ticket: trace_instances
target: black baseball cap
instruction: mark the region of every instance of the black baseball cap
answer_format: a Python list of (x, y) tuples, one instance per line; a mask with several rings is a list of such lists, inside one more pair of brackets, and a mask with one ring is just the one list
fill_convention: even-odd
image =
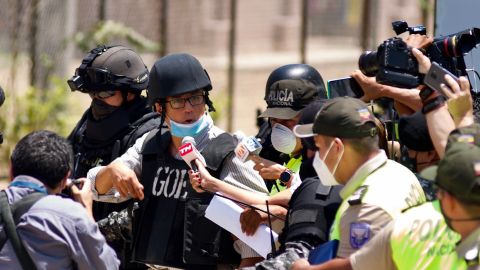
[(446, 147), (447, 151), (450, 147), (450, 146), (458, 142), (462, 142), (467, 144), (480, 146), (480, 124), (478, 123), (471, 124), (473, 125), (458, 128), (452, 131), (449, 136), (448, 139)]
[(281, 80), (273, 84), (265, 98), (268, 105), (267, 108), (259, 117), (272, 117), (282, 119), (291, 119), (295, 117), (311, 102), (318, 99), (318, 90), (314, 84), (304, 79), (289, 79), (285, 80)]
[[(317, 114), (328, 101), (328, 99), (319, 99), (312, 102), (303, 109), (300, 116), (298, 123), (299, 125), (310, 124), (314, 123)], [(302, 143), (302, 145), (313, 151), (319, 150), (318, 149), (315, 145), (313, 138), (309, 137), (311, 138), (303, 138), (301, 139)]]
[[(375, 124), (373, 115), (364, 102), (358, 99), (349, 97), (338, 97), (328, 101), (318, 113), (313, 124), (301, 125), (294, 126), (294, 133), (297, 137), (302, 138), (311, 137), (315, 135), (321, 135), (342, 138), (362, 138), (376, 135), (378, 131)], [(369, 122), (370, 122), (375, 126), (368, 130), (364, 130), (364, 125)]]
[(420, 176), (425, 179), (435, 181), (435, 184), (442, 189), (454, 195), (457, 199), (476, 204), (480, 204), (480, 147), (460, 142), (452, 143), (441, 160), (438, 165), (432, 166), (425, 169), (421, 172)]
[(410, 116), (403, 114), (400, 119), (398, 125), (399, 135), (400, 141), (408, 148), (415, 151), (428, 151), (435, 150), (434, 146), (429, 134), (426, 118), (424, 114), (419, 110)]

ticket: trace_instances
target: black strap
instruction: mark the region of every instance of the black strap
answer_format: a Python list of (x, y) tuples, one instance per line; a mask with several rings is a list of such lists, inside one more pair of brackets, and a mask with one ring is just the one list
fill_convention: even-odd
[(16, 203), (12, 206), (14, 214), (12, 216), (12, 212), (5, 191), (2, 191), (0, 195), (0, 207), (1, 211), (0, 215), (4, 224), (4, 230), (6, 233), (6, 237), (10, 239), (12, 246), (19, 261), (23, 269), (37, 269), (22, 243), (18, 234), (16, 230), (16, 226), (19, 221), (21, 216), (30, 209), (33, 204), (46, 195), (42, 193), (35, 193), (28, 195)]

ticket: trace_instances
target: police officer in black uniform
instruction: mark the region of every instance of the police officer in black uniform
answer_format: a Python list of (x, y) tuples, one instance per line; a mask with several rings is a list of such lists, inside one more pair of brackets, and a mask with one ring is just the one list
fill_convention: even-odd
[[(77, 69), (74, 76), (68, 81), (72, 91), (79, 91), (89, 94), (92, 99), (91, 105), (85, 112), (68, 138), (73, 147), (75, 157), (72, 178), (86, 177), (88, 170), (96, 166), (107, 165), (113, 160), (124, 153), (127, 149), (135, 143), (136, 139), (158, 126), (160, 122), (160, 118), (147, 103), (147, 99), (141, 95), (141, 91), (147, 88), (149, 81), (149, 72), (139, 55), (130, 48), (123, 46), (100, 46), (91, 50), (88, 56), (82, 60), (82, 64)], [(93, 213), (96, 220), (104, 219), (113, 212), (116, 218), (117, 212), (127, 207), (127, 203), (117, 204), (94, 202)], [(108, 232), (108, 222), (99, 222), (100, 228), (110, 243), (119, 253), (125, 244), (122, 237), (111, 237)], [(122, 269), (135, 269), (136, 267), (123, 258), (122, 263)]]
[[(131, 198), (138, 199), (138, 209), (133, 211), (134, 222), (133, 227), (133, 260), (151, 265), (183, 268), (184, 269), (215, 269), (220, 264), (240, 263), (240, 258), (233, 248), (233, 240), (230, 234), (204, 217), (204, 212), (212, 197), (209, 193), (196, 193), (188, 183), (190, 166), (181, 158), (178, 148), (182, 146), (184, 137), (188, 136), (193, 137), (197, 148), (205, 159), (209, 172), (224, 181), (246, 190), (268, 194), (263, 180), (253, 169), (253, 160), (244, 163), (233, 154), (234, 146), (232, 136), (215, 126), (211, 117), (205, 109), (205, 104), (213, 111), (213, 105), (209, 98), (208, 94), (212, 87), (209, 77), (197, 59), (187, 54), (172, 54), (157, 60), (151, 70), (149, 90), (149, 104), (155, 105), (158, 112), (168, 127), (156, 129), (141, 138), (122, 156), (107, 166), (90, 170), (87, 177), (95, 184), (94, 198), (112, 202), (121, 202)], [(246, 254), (250, 248), (243, 243), (235, 243), (243, 258), (259, 256), (257, 254)]]
[[(265, 92), (265, 100), (267, 100), (271, 86), (278, 81), (290, 79), (303, 79), (309, 81), (314, 84), (318, 91), (319, 92), (318, 99), (326, 99), (328, 98), (323, 78), (317, 70), (311, 66), (306, 64), (288, 64), (275, 69), (269, 76), (267, 80)], [(291, 158), (287, 155), (281, 153), (274, 148), (271, 141), (272, 126), (270, 120), (261, 126), (257, 135), (256, 136), (260, 141), (263, 147), (259, 155), (263, 158), (267, 159), (279, 164), (282, 164)], [(274, 182), (269, 181), (265, 181), (270, 190)]]
[[(258, 263), (254, 267), (244, 268), (245, 270), (262, 269), (288, 270), (296, 260), (302, 258), (308, 258), (309, 252), (314, 248), (328, 241), (328, 234), (338, 208), (342, 201), (339, 192), (343, 186), (326, 186), (322, 184), (312, 166), (313, 156), (318, 149), (315, 145), (313, 138), (301, 138), (302, 144), (305, 150), (305, 156), (300, 169), (302, 184), (295, 190), (290, 200), (285, 225), (279, 237), (279, 242), (281, 245), (278, 256)], [(311, 102), (302, 112), (299, 120), (299, 124), (309, 124), (313, 123), (317, 113), (323, 106), (327, 100), (321, 99), (316, 101)]]

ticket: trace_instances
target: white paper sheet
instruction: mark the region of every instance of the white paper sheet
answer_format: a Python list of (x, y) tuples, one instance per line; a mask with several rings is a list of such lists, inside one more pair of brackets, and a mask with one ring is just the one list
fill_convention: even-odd
[[(241, 207), (229, 200), (218, 196), (214, 196), (206, 210), (205, 216), (212, 221), (236, 236), (266, 259), (268, 253), (271, 251), (271, 243), (270, 228), (267, 226), (262, 224), (253, 236), (248, 236), (244, 233), (242, 233), (240, 220), (239, 222), (240, 214), (244, 211)], [(277, 242), (278, 235), (273, 231), (274, 242)]]

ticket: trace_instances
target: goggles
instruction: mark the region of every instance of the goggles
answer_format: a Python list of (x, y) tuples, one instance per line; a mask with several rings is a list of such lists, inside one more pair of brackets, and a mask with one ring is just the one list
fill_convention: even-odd
[(95, 94), (97, 94), (97, 96), (99, 99), (103, 99), (114, 96), (117, 93), (114, 91), (102, 91), (100, 92), (89, 92), (89, 94), (91, 98), (95, 98)]

